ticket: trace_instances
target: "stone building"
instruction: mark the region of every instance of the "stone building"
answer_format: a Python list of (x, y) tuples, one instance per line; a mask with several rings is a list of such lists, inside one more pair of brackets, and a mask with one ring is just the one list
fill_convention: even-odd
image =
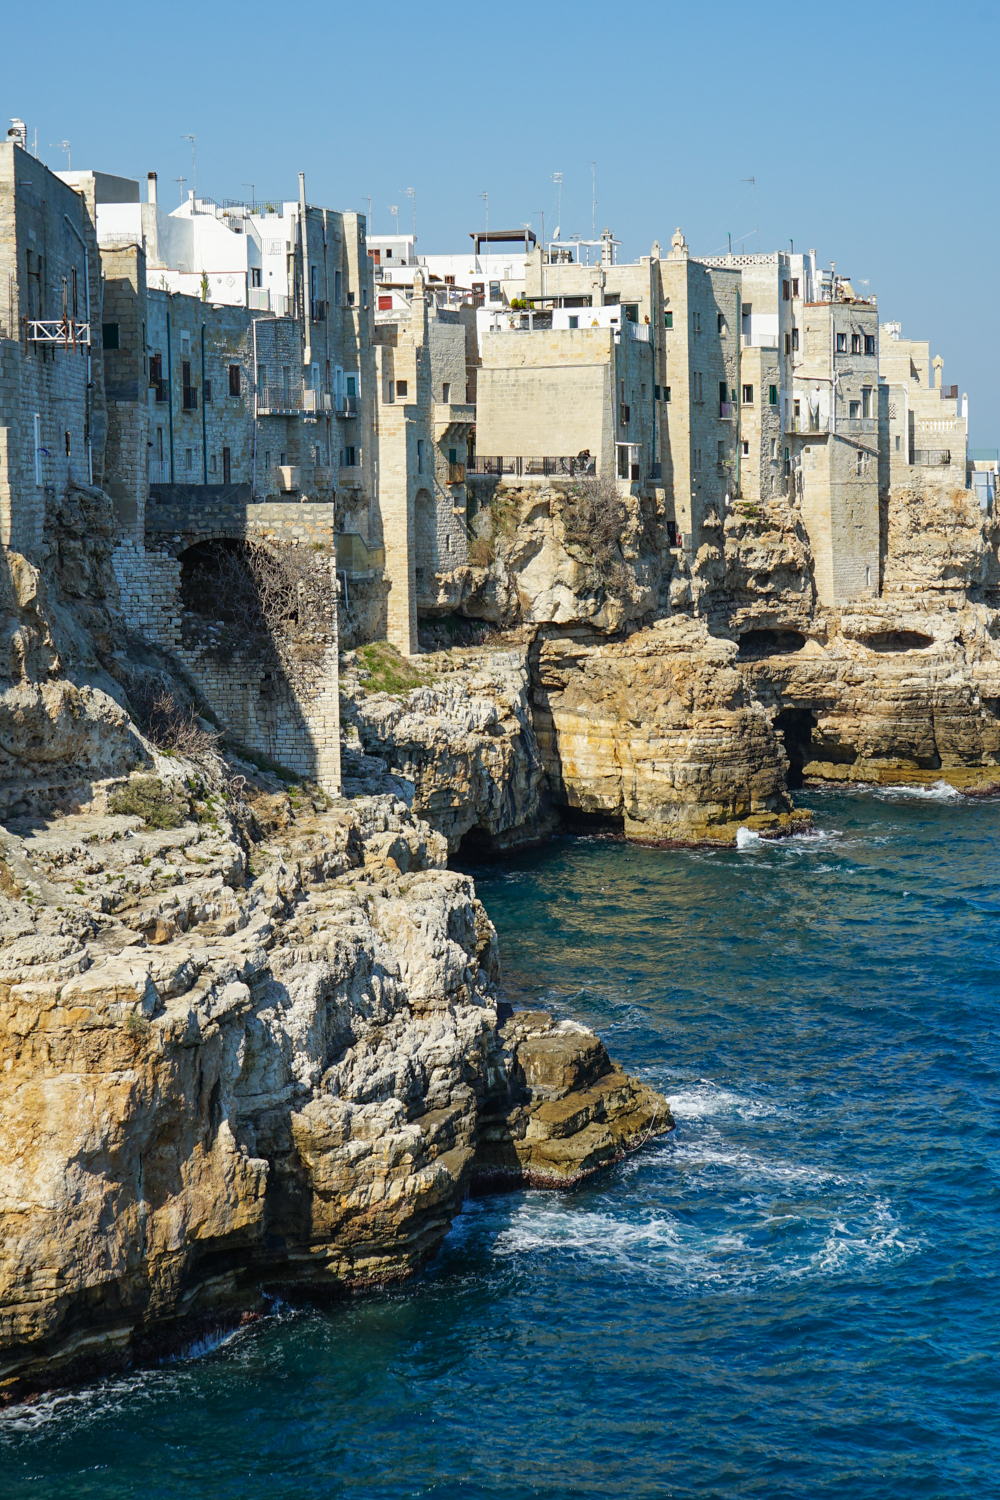
[(931, 360), (929, 342), (904, 339), (899, 322), (881, 324), (879, 346), (879, 381), (886, 389), (886, 429), (884, 441), (888, 456), (889, 482), (896, 487), (931, 477), (943, 484), (964, 487), (970, 482), (967, 439), (968, 429), (968, 395), (960, 397), (958, 385), (943, 386), (943, 359), (939, 356)]
[(405, 655), (417, 652), (417, 613), (442, 607), (440, 580), (468, 561), (466, 463), (476, 409), (465, 401), (468, 322), (457, 308), (440, 305), (426, 293), (422, 272), (416, 271), (410, 297), (376, 313), (376, 440), (378, 471), (377, 528), (384, 540), (386, 573), (390, 586), (388, 602), (388, 637)]
[(14, 137), (0, 142), (0, 383), (0, 543), (32, 556), (41, 545), (46, 507), (71, 482), (86, 484), (102, 480), (105, 428), (103, 365), (98, 337), (101, 317), (101, 277), (94, 226), (94, 203), (59, 180)]

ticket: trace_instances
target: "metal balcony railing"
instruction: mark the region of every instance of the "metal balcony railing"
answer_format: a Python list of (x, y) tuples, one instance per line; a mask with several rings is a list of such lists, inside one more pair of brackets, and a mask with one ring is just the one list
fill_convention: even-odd
[(851, 416), (838, 416), (836, 424), (838, 431), (853, 434), (877, 434), (878, 426), (877, 417)]
[(332, 411), (332, 397), (330, 393), (306, 388), (303, 392), (303, 411), (309, 413), (319, 413)]
[(359, 408), (359, 398), (355, 395), (338, 394), (335, 401), (335, 408), (337, 415), (346, 418), (357, 416)]
[(466, 474), (478, 475), (551, 476), (576, 477), (596, 474), (596, 459), (586, 452), (577, 456), (553, 457), (498, 456), (479, 456), (466, 466)]
[(25, 315), (22, 320), (25, 349), (29, 343), (44, 344), (62, 344), (67, 348), (76, 348), (77, 344), (90, 345), (90, 323), (78, 322), (73, 319), (41, 320), (28, 319)]
[(291, 414), (301, 411), (303, 404), (303, 391), (301, 387), (265, 385), (258, 387), (257, 400), (258, 415), (272, 415)]
[(784, 430), (786, 434), (806, 435), (827, 433), (830, 429), (829, 417), (822, 415), (813, 416), (807, 413), (806, 415), (792, 416), (784, 421)]

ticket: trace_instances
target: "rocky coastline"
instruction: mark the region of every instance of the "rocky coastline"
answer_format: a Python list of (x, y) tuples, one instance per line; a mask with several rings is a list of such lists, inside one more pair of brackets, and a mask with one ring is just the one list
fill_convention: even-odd
[[(788, 500), (735, 509), (693, 561), (654, 545), (657, 518), (634, 505), (614, 563), (593, 556), (561, 519), (559, 497), (513, 496), (490, 562), (439, 584), (439, 617), (489, 623), (490, 639), (429, 639), (425, 654), (386, 673), (364, 646), (342, 656), (343, 796), (334, 798), (218, 745), (174, 663), (122, 628), (109, 559), (115, 536), (109, 503), (99, 490), (76, 490), (52, 512), (45, 555), (36, 563), (9, 551), (0, 585), (5, 647), (0, 718), (0, 1401), (119, 1365), (190, 1338), (196, 1328), (257, 1315), (269, 1290), (289, 1296), (341, 1296), (411, 1276), (434, 1255), (468, 1192), (574, 1185), (673, 1127), (666, 1099), (613, 1064), (599, 1039), (570, 1020), (508, 1006), (495, 931), (462, 864), (523, 848), (580, 823), (660, 846), (734, 842), (741, 828), (776, 838), (809, 826), (794, 797), (799, 785), (945, 781), (972, 796), (1000, 786), (1000, 579), (996, 528), (967, 492), (908, 491), (886, 496), (883, 593), (860, 609), (818, 607), (804, 530)], [(168, 682), (201, 743), (167, 752), (137, 710), (143, 680)]]

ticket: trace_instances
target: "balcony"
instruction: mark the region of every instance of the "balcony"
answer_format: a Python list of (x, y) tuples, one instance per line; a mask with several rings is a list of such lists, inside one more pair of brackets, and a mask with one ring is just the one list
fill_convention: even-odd
[(257, 416), (266, 416), (295, 415), (303, 409), (303, 391), (301, 387), (294, 388), (290, 386), (259, 386), (257, 393)]
[(804, 417), (800, 415), (785, 419), (784, 430), (785, 434), (804, 435), (818, 435), (828, 433), (830, 429), (830, 421), (827, 416), (818, 414), (814, 416), (807, 413)]
[(345, 419), (357, 417), (359, 409), (359, 396), (338, 394), (335, 399), (334, 408), (338, 417)]
[(876, 435), (878, 430), (878, 418), (871, 416), (838, 416), (836, 423), (836, 431), (848, 434), (861, 434)]
[(277, 467), (278, 488), (281, 492), (290, 493), (298, 491), (301, 487), (301, 469), (297, 466), (288, 466), (282, 465)]
[(629, 321), (627, 325), (629, 329), (631, 338), (636, 341), (646, 343), (651, 343), (651, 325), (648, 323), (643, 324), (633, 323)]
[(727, 401), (719, 402), (719, 419), (730, 420), (735, 417), (735, 408), (734, 403)]
[(316, 464), (313, 470), (313, 484), (318, 489), (324, 490), (333, 488), (335, 484), (335, 471), (331, 466)]
[(464, 485), (466, 478), (466, 464), (457, 462), (448, 464), (448, 471), (447, 484), (451, 486)]
[(252, 310), (271, 312), (270, 292), (268, 288), (260, 287), (250, 287), (248, 291), (248, 307)]
[(550, 477), (596, 476), (596, 459), (587, 452), (576, 456), (554, 457), (487, 456), (477, 457), (466, 468), (466, 475), (502, 475)]
[(318, 414), (332, 411), (333, 399), (331, 393), (310, 389), (304, 389), (303, 394), (302, 410), (307, 413)]
[(90, 323), (78, 322), (73, 319), (43, 320), (33, 320), (23, 316), (22, 321), (25, 350), (30, 343), (39, 344), (61, 344), (68, 349), (75, 349), (78, 344), (90, 345)]

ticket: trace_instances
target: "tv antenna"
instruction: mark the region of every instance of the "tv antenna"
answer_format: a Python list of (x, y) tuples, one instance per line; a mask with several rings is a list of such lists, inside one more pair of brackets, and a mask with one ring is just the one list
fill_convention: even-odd
[(196, 191), (196, 168), (195, 145), (196, 138), (194, 134), (182, 134), (181, 138), (191, 142), (192, 152), (192, 179), (195, 209), (197, 204)]
[(184, 201), (184, 191), (183, 191), (186, 180), (183, 176), (180, 176), (176, 179), (172, 179), (179, 184), (180, 192), (180, 201), (182, 205)]
[(413, 234), (416, 239), (416, 201), (415, 188), (410, 187), (402, 191), (405, 195), (410, 197), (412, 202), (413, 218)]
[(50, 143), (50, 148), (55, 149), (64, 150), (67, 155), (67, 171), (71, 171), (70, 141), (64, 140), (58, 143)]
[(759, 217), (756, 178), (753, 176), (741, 180), (741, 181), (752, 185), (754, 190), (757, 248), (759, 254), (760, 251)]

